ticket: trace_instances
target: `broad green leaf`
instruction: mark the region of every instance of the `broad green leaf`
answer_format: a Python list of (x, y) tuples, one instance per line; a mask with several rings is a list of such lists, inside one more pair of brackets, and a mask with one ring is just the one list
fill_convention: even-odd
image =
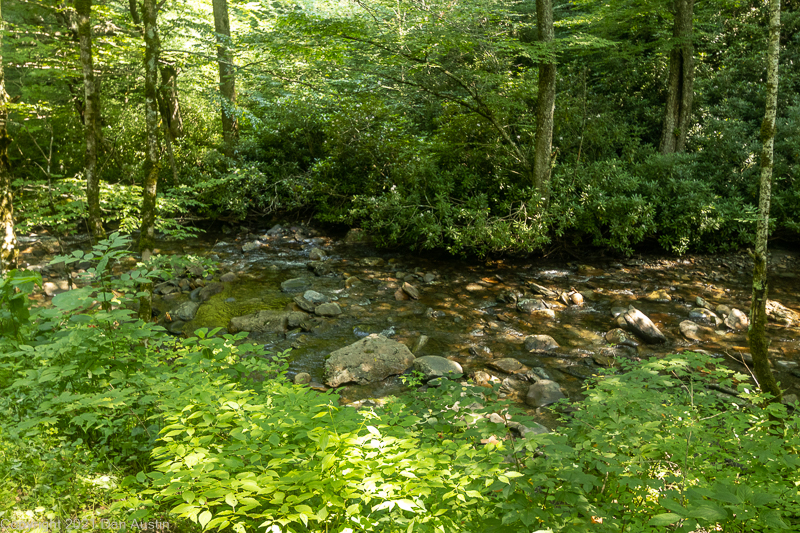
[(206, 510), (201, 513), (198, 517), (198, 522), (201, 526), (203, 529), (209, 523), (212, 518), (212, 513)]
[(674, 513), (665, 513), (656, 515), (649, 521), (649, 525), (656, 526), (664, 526), (671, 525), (679, 521), (682, 517)]

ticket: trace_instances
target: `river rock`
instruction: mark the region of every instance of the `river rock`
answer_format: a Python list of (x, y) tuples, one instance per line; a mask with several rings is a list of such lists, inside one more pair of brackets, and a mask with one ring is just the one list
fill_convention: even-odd
[(628, 307), (616, 306), (612, 306), (611, 311), (611, 313), (612, 317), (616, 318), (623, 315), (628, 311)]
[(679, 323), (679, 328), (684, 337), (690, 340), (698, 342), (714, 341), (717, 336), (713, 329), (699, 325), (692, 321), (686, 320)]
[(324, 303), (316, 307), (315, 312), (318, 316), (329, 317), (340, 315), (342, 311), (338, 304), (334, 302), (330, 302), (328, 303)]
[(376, 268), (381, 267), (385, 265), (385, 259), (378, 257), (366, 257), (361, 260), (362, 264), (369, 267)]
[(413, 350), (412, 351), (415, 355), (415, 356), (419, 354), (427, 344), (429, 340), (429, 338), (427, 335), (421, 334), (417, 341)]
[(308, 290), (304, 292), (303, 297), (306, 301), (316, 304), (326, 303), (330, 301), (328, 297), (316, 291), (312, 290)]
[(748, 328), (749, 323), (749, 319), (747, 315), (738, 309), (732, 308), (730, 312), (724, 321), (725, 325), (731, 329), (736, 330), (743, 330)]
[(312, 261), (324, 261), (328, 258), (324, 251), (319, 248), (313, 248), (309, 253), (309, 259)]
[(220, 281), (223, 282), (232, 282), (236, 280), (237, 278), (236, 274), (232, 272), (228, 272), (220, 277)]
[(436, 275), (432, 273), (425, 273), (423, 277), (423, 279), (424, 283), (428, 284), (433, 283), (434, 280), (435, 282), (436, 276)]
[(544, 426), (535, 422), (530, 421), (525, 425), (515, 421), (508, 421), (506, 424), (508, 428), (516, 433), (523, 438), (529, 434), (533, 435), (549, 433), (549, 430)]
[(309, 313), (314, 313), (316, 306), (311, 302), (307, 300), (303, 297), (298, 295), (293, 298), (293, 302), (301, 309)]
[(332, 387), (337, 387), (346, 383), (355, 382), (360, 384), (373, 383), (384, 379), (389, 376), (401, 374), (413, 365), (415, 358), (409, 349), (403, 344), (379, 335), (373, 334), (352, 344), (331, 353), (325, 363), (326, 384)]
[(414, 369), (424, 374), (426, 380), (441, 377), (446, 377), (453, 378), (464, 373), (460, 364), (440, 356), (423, 356), (415, 359), (413, 363)]
[(46, 295), (51, 297), (57, 294), (65, 292), (69, 290), (69, 284), (67, 280), (58, 280), (55, 282), (49, 281), (43, 283), (43, 289)]
[(307, 268), (317, 276), (326, 276), (332, 273), (332, 268), (328, 263), (321, 261), (312, 261), (307, 264)]
[(627, 332), (620, 328), (616, 328), (609, 331), (605, 334), (605, 338), (608, 343), (615, 345), (625, 345), (633, 347), (638, 347), (639, 343), (635, 340), (631, 338)]
[(289, 313), (287, 317), (287, 327), (292, 329), (302, 327), (304, 322), (308, 317), (305, 313), (297, 311)]
[(550, 351), (558, 349), (560, 346), (550, 335), (532, 335), (525, 338), (524, 343), (525, 349), (529, 351)]
[(533, 311), (549, 310), (549, 306), (541, 299), (522, 299), (517, 302), (517, 308), (520, 312), (529, 314), (535, 312)]
[(420, 295), (418, 289), (406, 281), (402, 286), (402, 290), (410, 297), (415, 300), (419, 299)]
[(186, 323), (181, 320), (174, 320), (166, 324), (166, 328), (169, 333), (176, 335), (180, 335), (183, 333), (183, 329)]
[(224, 285), (221, 283), (214, 282), (216, 283), (211, 283), (202, 288), (198, 294), (198, 299), (202, 302), (206, 302), (213, 296), (220, 293), (224, 290)]
[(577, 306), (583, 305), (584, 301), (584, 298), (582, 294), (576, 291), (571, 293), (570, 294), (570, 299), (573, 305), (579, 305)]
[(246, 253), (249, 252), (256, 250), (260, 248), (261, 248), (262, 244), (260, 241), (253, 241), (251, 242), (245, 243), (242, 247), (242, 251)]
[(262, 333), (282, 333), (287, 330), (289, 313), (283, 311), (263, 310), (256, 313), (232, 318), (229, 323), (227, 328), (229, 333), (234, 334), (242, 331)]
[(311, 375), (305, 372), (302, 372), (297, 374), (294, 378), (294, 383), (298, 385), (305, 385), (311, 383), (312, 379)]
[(718, 326), (723, 322), (715, 313), (706, 308), (700, 307), (691, 310), (689, 314), (690, 318), (703, 321), (703, 322), (712, 323)]
[(695, 305), (699, 308), (704, 308), (710, 311), (713, 311), (713, 306), (707, 301), (703, 298), (699, 296), (697, 296), (695, 301)]
[(188, 301), (183, 303), (175, 309), (172, 313), (176, 318), (185, 322), (188, 322), (194, 319), (200, 304), (192, 301)]
[(523, 374), (528, 371), (528, 368), (517, 360), (513, 358), (503, 358), (488, 362), (487, 365), (508, 374), (516, 374), (521, 373)]
[(654, 302), (668, 302), (672, 300), (672, 299), (668, 291), (664, 289), (660, 289), (650, 292), (645, 298), (646, 300)]
[(772, 300), (767, 300), (766, 307), (767, 316), (770, 321), (789, 326), (795, 326), (800, 325), (800, 314), (793, 310), (784, 306), (779, 302)]
[(631, 306), (625, 314), (623, 315), (630, 329), (636, 334), (648, 343), (653, 344), (665, 343), (667, 339), (646, 315), (637, 309)]
[(496, 298), (498, 302), (503, 303), (516, 303), (523, 295), (519, 290), (513, 289), (508, 289), (500, 292)]
[(731, 310), (729, 307), (723, 304), (720, 304), (716, 306), (715, 310), (716, 314), (722, 316), (722, 317), (726, 317), (730, 314)]
[(529, 406), (536, 407), (543, 407), (555, 403), (561, 399), (566, 397), (561, 391), (559, 384), (553, 381), (547, 380), (542, 380), (530, 386), (526, 398), (526, 402)]
[(289, 293), (294, 292), (298, 292), (303, 291), (308, 288), (311, 283), (307, 278), (294, 278), (285, 281), (281, 283), (281, 291)]
[(542, 295), (547, 298), (557, 298), (558, 294), (556, 291), (535, 283), (531, 282), (529, 284), (530, 289), (536, 294)]

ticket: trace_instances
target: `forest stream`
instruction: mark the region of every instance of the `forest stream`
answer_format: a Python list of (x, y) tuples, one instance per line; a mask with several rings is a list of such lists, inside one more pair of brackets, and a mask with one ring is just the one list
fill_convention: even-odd
[[(229, 327), (233, 318), (266, 310), (292, 315), (275, 326), (256, 328), (249, 336), (274, 353), (290, 349), (289, 378), (308, 373), (313, 388), (326, 389), (324, 367), (328, 354), (375, 333), (404, 344), (417, 356), (440, 356), (460, 364), (465, 374), (477, 382), (500, 383), (502, 393), (523, 406), (543, 424), (552, 427), (557, 420), (547, 407), (530, 400), (529, 388), (536, 381), (554, 380), (569, 399), (580, 399), (584, 380), (626, 359), (635, 360), (689, 350), (707, 352), (737, 371), (748, 374), (747, 317), (750, 305), (752, 262), (746, 254), (670, 257), (648, 256), (580, 261), (540, 259), (460, 260), (378, 250), (355, 231), (338, 240), (301, 225), (279, 225), (253, 233), (212, 235), (182, 242), (161, 242), (155, 253), (191, 255), (212, 258), (220, 269), (205, 280), (190, 275), (155, 284), (154, 317), (173, 334), (185, 335), (201, 327)], [(778, 249), (772, 252), (770, 268), (770, 353), (775, 373), (790, 401), (800, 392), (800, 253)], [(47, 265), (59, 250), (57, 240), (46, 235), (21, 237), (24, 264), (43, 273), (45, 286), (39, 302), (67, 289), (65, 269)], [(395, 394), (407, 387), (398, 375), (372, 383), (340, 386), (341, 402), (348, 403)], [(645, 315), (665, 339), (655, 339), (625, 321), (631, 306)], [(65, 241), (66, 248), (88, 248), (88, 242)], [(118, 266), (121, 271), (132, 268), (135, 258)]]

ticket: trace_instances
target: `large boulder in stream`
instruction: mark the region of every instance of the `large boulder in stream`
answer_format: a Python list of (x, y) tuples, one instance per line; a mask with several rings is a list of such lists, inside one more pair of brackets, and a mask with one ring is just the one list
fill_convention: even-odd
[(632, 306), (622, 315), (629, 329), (646, 342), (650, 344), (660, 344), (666, 342), (666, 338), (663, 334), (646, 315)]
[(455, 377), (463, 374), (463, 370), (460, 364), (456, 362), (440, 356), (424, 356), (416, 359), (413, 364), (414, 369), (422, 373), (427, 380), (439, 377)]
[(352, 382), (364, 384), (380, 381), (392, 375), (401, 374), (413, 365), (415, 357), (405, 345), (377, 334), (372, 334), (352, 344), (331, 353), (325, 363), (325, 381), (328, 386), (335, 387)]

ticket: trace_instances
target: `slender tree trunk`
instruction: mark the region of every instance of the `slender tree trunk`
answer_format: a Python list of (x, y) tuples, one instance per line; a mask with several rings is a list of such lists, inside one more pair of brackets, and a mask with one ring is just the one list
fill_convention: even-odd
[(2, 233), (0, 245), (0, 273), (16, 268), (18, 257), (18, 249), (13, 219), (13, 199), (11, 187), (11, 176), (9, 160), (7, 150), (11, 141), (7, 131), (9, 97), (5, 90), (2, 54), (2, 44), (4, 27), (1, 6), (0, 9), (0, 229)]
[[(538, 95), (536, 109), (536, 118), (537, 122), (535, 139), (533, 171), (534, 177), (534, 185), (539, 195), (545, 202), (549, 202), (550, 192), (550, 182), (552, 163), (551, 159), (556, 81), (556, 64), (552, 62), (542, 62), (539, 66)], [(544, 43), (551, 43), (554, 39), (552, 0), (536, 0), (538, 39)]]
[(759, 208), (754, 259), (753, 288), (748, 339), (754, 366), (754, 371), (762, 391), (772, 393), (773, 401), (780, 402), (782, 395), (770, 367), (768, 356), (769, 343), (766, 336), (766, 305), (768, 292), (767, 273), (767, 245), (769, 230), (769, 218), (771, 195), (771, 186), (779, 75), (778, 71), (780, 36), (780, 0), (769, 0), (769, 11), (770, 16), (767, 75), (767, 93), (765, 114), (761, 128), (762, 149), (760, 159), (761, 166)]
[(141, 21), (138, 10), (137, 4), (137, 0), (129, 0), (129, 8), (131, 16), (133, 23), (137, 26), (141, 26)]
[(173, 139), (177, 139), (183, 136), (183, 125), (180, 110), (180, 105), (177, 88), (177, 80), (178, 70), (174, 65), (169, 64), (160, 66), (161, 81), (159, 93), (159, 109), (165, 125), (169, 130)]
[(673, 29), (673, 45), (670, 56), (668, 91), (660, 149), (661, 153), (666, 154), (684, 151), (689, 128), (691, 127), (691, 119), (693, 96), (694, 68), (693, 51), (693, 10), (694, 0), (674, 0), (674, 9), (675, 17)]
[(220, 92), (222, 99), (222, 124), (224, 145), (224, 153), (229, 157), (233, 157), (238, 139), (238, 122), (235, 115), (236, 94), (235, 85), (235, 76), (232, 53), (230, 47), (230, 26), (227, 0), (212, 0), (215, 28), (217, 36), (217, 52), (219, 71)]
[(152, 251), (155, 243), (155, 223), (158, 176), (160, 169), (159, 121), (160, 117), (158, 99), (158, 60), (160, 53), (160, 42), (158, 33), (157, 22), (158, 9), (157, 0), (143, 0), (143, 13), (145, 52), (144, 60), (145, 68), (145, 120), (147, 135), (147, 148), (141, 217), (142, 223), (138, 247), (141, 252)]
[(75, 0), (75, 7), (77, 14), (77, 27), (80, 46), (80, 55), (83, 74), (85, 99), (84, 126), (86, 145), (84, 173), (85, 172), (87, 196), (87, 208), (89, 228), (95, 238), (105, 238), (105, 232), (101, 221), (99, 176), (97, 171), (98, 147), (100, 140), (100, 93), (97, 80), (94, 75), (92, 48), (91, 17), (92, 0)]

